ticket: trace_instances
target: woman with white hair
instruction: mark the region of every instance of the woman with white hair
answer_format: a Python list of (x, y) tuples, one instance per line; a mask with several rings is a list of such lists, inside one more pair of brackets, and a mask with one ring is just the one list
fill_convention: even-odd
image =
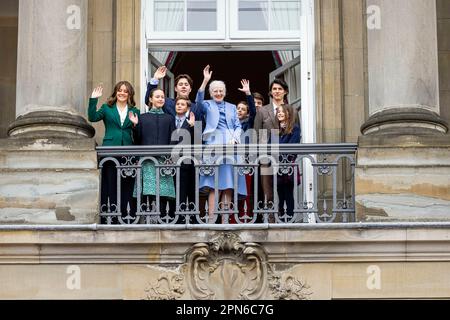
[[(204, 102), (205, 89), (212, 76), (212, 72), (209, 65), (203, 70), (204, 80), (198, 92), (196, 102), (201, 108), (206, 121), (206, 125), (203, 134), (204, 144), (212, 145), (241, 144), (241, 126), (235, 105), (224, 101), (226, 94), (226, 87), (223, 81), (212, 81), (209, 87), (209, 92), (212, 99)], [(232, 164), (227, 164), (225, 160), (219, 165), (219, 181), (218, 186), (220, 201), (224, 207), (232, 208), (229, 203), (233, 199), (234, 181), (234, 172)], [(200, 176), (200, 190), (208, 193), (208, 205), (210, 222), (214, 215), (215, 192), (214, 175), (212, 176)], [(244, 176), (238, 174), (238, 196), (247, 196), (246, 184)], [(238, 199), (234, 199), (235, 206)], [(236, 163), (236, 157), (234, 162)]]

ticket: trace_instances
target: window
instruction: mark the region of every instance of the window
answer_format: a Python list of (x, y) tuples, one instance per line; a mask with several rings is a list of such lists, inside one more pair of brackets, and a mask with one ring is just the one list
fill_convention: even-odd
[(216, 39), (225, 37), (224, 28), (225, 24), (224, 19), (225, 5), (226, 1), (220, 0), (147, 0), (146, 20), (147, 22), (146, 30), (148, 39), (197, 39), (212, 38)]
[(219, 40), (223, 42), (232, 42), (233, 40), (254, 39), (300, 40), (301, 2), (307, 0), (145, 0), (144, 5), (146, 13), (146, 36), (149, 41), (156, 40), (178, 40), (182, 41), (193, 40)]
[(300, 28), (301, 0), (236, 0), (231, 2), (231, 12), (233, 12), (230, 23), (231, 27), (231, 38), (300, 38)]

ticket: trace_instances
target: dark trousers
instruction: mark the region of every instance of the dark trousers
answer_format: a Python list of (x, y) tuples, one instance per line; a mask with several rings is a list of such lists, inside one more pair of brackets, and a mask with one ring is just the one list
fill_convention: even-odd
[[(291, 217), (293, 216), (294, 206), (294, 185), (293, 181), (287, 180), (289, 181), (282, 181), (278, 180), (277, 190), (279, 199), (279, 215), (280, 217), (287, 213), (288, 216)], [(286, 207), (286, 213), (285, 211), (285, 206)]]
[[(179, 198), (180, 204), (189, 201), (189, 203), (195, 203), (195, 193), (198, 188), (195, 184), (195, 167), (191, 164), (182, 164), (180, 170), (180, 177), (179, 194)], [(190, 207), (189, 209), (194, 209)]]
[[(195, 204), (195, 195), (198, 188), (195, 184), (195, 167), (191, 164), (182, 164), (180, 170), (179, 198), (180, 208), (185, 211), (191, 211), (195, 209), (194, 205), (190, 205), (193, 203)], [(186, 224), (185, 217), (180, 216), (178, 220), (177, 224)], [(194, 216), (190, 216), (190, 223), (193, 224), (197, 223), (197, 220)]]
[[(133, 191), (135, 180), (135, 178), (127, 177), (126, 178), (120, 177), (120, 185), (121, 189), (120, 198), (121, 203), (119, 208), (117, 208), (118, 200), (117, 191), (117, 170), (115, 165), (112, 161), (107, 161), (102, 168), (101, 185), (101, 206), (100, 211), (104, 213), (108, 211), (108, 201), (109, 203), (109, 210), (112, 212), (117, 211), (121, 213), (121, 217), (125, 218), (129, 211), (130, 216), (134, 217), (136, 212), (136, 200), (133, 196)], [(116, 217), (112, 219), (112, 224), (118, 224), (119, 222)], [(107, 219), (103, 217), (100, 223), (107, 223)]]

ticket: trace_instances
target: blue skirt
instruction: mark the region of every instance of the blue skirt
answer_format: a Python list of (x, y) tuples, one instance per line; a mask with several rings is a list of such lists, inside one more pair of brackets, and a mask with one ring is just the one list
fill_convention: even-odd
[[(220, 191), (235, 188), (234, 181), (234, 172), (233, 165), (229, 164), (223, 164), (219, 166), (218, 188)], [(211, 189), (215, 189), (215, 175), (209, 176), (204, 176), (200, 175), (199, 179), (200, 187), (200, 192), (207, 192)], [(238, 171), (238, 195), (242, 197), (246, 196), (247, 194), (245, 175), (240, 175)]]

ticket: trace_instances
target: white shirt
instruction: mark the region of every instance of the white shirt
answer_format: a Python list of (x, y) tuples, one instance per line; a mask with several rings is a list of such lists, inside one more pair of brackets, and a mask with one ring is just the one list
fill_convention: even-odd
[(181, 128), (181, 127), (183, 124), (186, 118), (186, 116), (179, 117), (181, 116), (176, 115), (175, 120), (176, 118), (176, 124), (175, 122), (176, 128)]
[(116, 106), (120, 117), (121, 125), (123, 126), (124, 123), (128, 113), (128, 106), (127, 106), (122, 110), (117, 106)]
[(279, 106), (275, 105), (275, 103), (273, 103), (273, 107), (275, 118), (277, 115), (277, 111), (278, 107)]

